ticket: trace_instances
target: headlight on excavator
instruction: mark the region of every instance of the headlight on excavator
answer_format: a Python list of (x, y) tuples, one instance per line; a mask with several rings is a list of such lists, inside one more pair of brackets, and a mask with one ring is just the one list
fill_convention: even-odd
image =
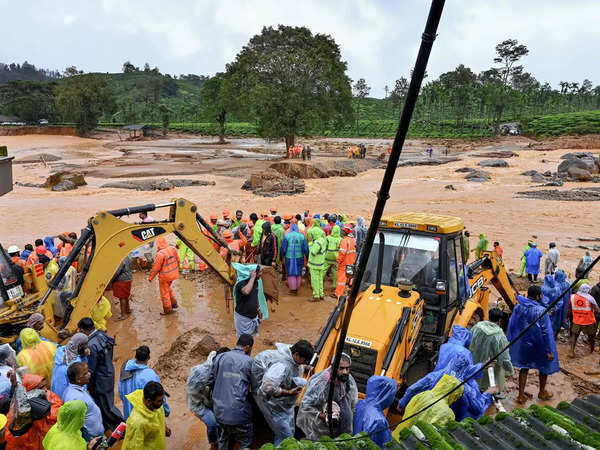
[(446, 281), (442, 280), (437, 280), (436, 283), (435, 287), (436, 291), (436, 295), (445, 295), (447, 290)]

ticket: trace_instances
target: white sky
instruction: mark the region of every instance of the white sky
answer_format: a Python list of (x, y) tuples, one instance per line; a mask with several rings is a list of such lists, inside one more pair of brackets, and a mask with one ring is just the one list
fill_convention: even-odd
[[(5, 63), (29, 61), (39, 67), (62, 70), (72, 64), (85, 71), (118, 72), (126, 59), (141, 67), (146, 61), (166, 74), (192, 73), (210, 75), (223, 70), (254, 34), (259, 33), (263, 26), (283, 24), (308, 27), (315, 33), (329, 33), (340, 46), (352, 79), (364, 78), (372, 88), (371, 96), (382, 97), (386, 83), (391, 89), (396, 78), (408, 75), (413, 65), (430, 3), (425, 0), (317, 1), (259, 0), (177, 0), (170, 2), (162, 0), (44, 0), (30, 1), (0, 0), (0, 61)], [(522, 61), (526, 69), (542, 82), (549, 81), (555, 88), (561, 80), (581, 82), (585, 77), (600, 85), (600, 0), (447, 0), (428, 68), (430, 79), (463, 63), (478, 72), (492, 66), (495, 45), (504, 39), (515, 38), (529, 47), (531, 53)]]

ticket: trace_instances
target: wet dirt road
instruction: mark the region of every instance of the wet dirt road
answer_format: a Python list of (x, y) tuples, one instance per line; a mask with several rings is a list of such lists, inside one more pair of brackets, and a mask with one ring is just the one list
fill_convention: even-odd
[[(485, 233), (490, 243), (498, 239), (504, 249), (504, 258), (509, 269), (518, 270), (522, 249), (528, 238), (534, 238), (545, 253), (550, 241), (556, 241), (561, 253), (561, 265), (571, 276), (584, 250), (567, 246), (579, 246), (578, 236), (600, 236), (597, 225), (596, 204), (515, 198), (515, 193), (529, 188), (535, 184), (519, 173), (530, 169), (555, 171), (561, 155), (572, 150), (535, 151), (522, 148), (518, 157), (508, 159), (509, 168), (488, 169), (493, 179), (486, 183), (471, 183), (454, 170), (464, 167), (478, 168), (477, 164), (481, 159), (462, 154), (463, 160), (440, 166), (398, 168), (386, 212), (425, 211), (462, 217), (472, 236), (471, 247), (475, 246), (478, 233)], [(246, 214), (276, 206), (281, 213), (300, 212), (309, 209), (313, 212), (339, 212), (370, 217), (383, 171), (371, 170), (353, 177), (306, 180), (306, 192), (300, 195), (262, 198), (240, 189), (243, 180), (238, 176), (269, 163), (244, 154), (242, 158), (218, 155), (221, 150), (210, 148), (212, 162), (217, 170), (195, 172), (185, 178), (215, 181), (215, 186), (177, 188), (170, 191), (145, 192), (98, 188), (109, 179), (99, 175), (86, 177), (89, 185), (70, 192), (53, 192), (38, 188), (16, 186), (15, 190), (0, 199), (2, 245), (30, 243), (36, 238), (65, 231), (79, 231), (90, 217), (99, 211), (143, 204), (167, 202), (176, 197), (184, 197), (196, 203), (204, 216), (226, 209), (242, 209)], [(133, 315), (124, 321), (109, 320), (109, 333), (117, 338), (115, 367), (119, 370), (123, 362), (142, 344), (150, 345), (153, 365), (157, 363), (159, 356), (169, 351), (164, 368), (156, 367), (171, 395), (170, 403), (174, 412), (168, 423), (175, 433), (169, 440), (169, 448), (206, 448), (204, 425), (185, 408), (184, 387), (189, 367), (202, 361), (189, 350), (205, 333), (209, 333), (222, 345), (232, 346), (234, 342), (232, 317), (225, 309), (222, 286), (216, 278), (203, 276), (193, 280), (180, 279), (174, 288), (182, 306), (176, 316), (161, 318), (157, 284), (149, 284), (138, 272), (133, 289)], [(63, 159), (54, 163), (32, 163), (14, 165), (15, 181), (41, 183), (51, 171), (67, 166), (86, 167), (90, 170), (103, 166), (118, 167), (125, 152), (117, 150), (118, 143), (62, 136), (36, 136), (4, 137), (10, 153), (18, 158), (41, 153), (55, 154)], [(307, 302), (309, 290), (305, 286), (299, 297), (284, 296), (281, 304), (269, 320), (265, 321), (255, 347), (255, 353), (279, 341), (292, 342), (303, 337), (314, 341), (334, 304), (333, 300), (317, 304)], [(178, 139), (169, 150), (168, 140), (160, 140), (160, 148), (148, 150), (154, 143), (126, 144), (132, 159), (136, 159), (140, 168), (170, 167), (173, 163), (168, 158), (155, 161), (157, 153), (187, 152), (186, 143)], [(550, 376), (549, 386), (555, 393), (553, 404), (590, 391), (590, 387), (575, 383), (567, 373)], [(585, 377), (581, 368), (596, 365), (598, 356), (594, 355), (583, 365), (578, 360), (564, 364), (574, 374)], [(568, 183), (564, 188), (585, 187), (585, 183)], [(165, 218), (166, 209), (152, 214), (157, 219)], [(254, 149), (252, 144), (236, 146), (241, 150)], [(592, 275), (593, 282), (597, 282), (600, 272), (596, 269)], [(537, 377), (530, 376), (532, 394)], [(118, 315), (118, 306), (113, 305), (113, 314)], [(445, 189), (450, 183), (455, 190)], [(236, 173), (230, 173), (234, 163)]]

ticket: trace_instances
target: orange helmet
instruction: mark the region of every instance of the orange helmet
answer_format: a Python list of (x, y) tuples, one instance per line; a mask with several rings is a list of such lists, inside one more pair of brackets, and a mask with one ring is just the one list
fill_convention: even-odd
[(261, 215), (261, 217), (268, 217), (269, 215), (269, 213), (265, 211), (264, 211), (260, 213)]
[(223, 210), (222, 213), (223, 218), (228, 218), (230, 215), (230, 211), (228, 210)]
[(272, 207), (271, 206), (270, 211), (272, 214), (276, 214), (278, 210), (276, 209), (278, 208)]
[(344, 233), (348, 233), (348, 234), (353, 232), (353, 228), (352, 225), (348, 224), (346, 224), (342, 226), (342, 230)]
[(218, 215), (216, 214), (211, 214), (210, 216), (210, 220), (218, 220)]
[(234, 239), (233, 238), (232, 232), (229, 230), (225, 230), (223, 233), (223, 237), (225, 241), (229, 242)]

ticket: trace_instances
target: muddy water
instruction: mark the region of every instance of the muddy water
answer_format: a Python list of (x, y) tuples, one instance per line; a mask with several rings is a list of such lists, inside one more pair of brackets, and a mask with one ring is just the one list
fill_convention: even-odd
[[(545, 252), (549, 242), (556, 241), (561, 253), (560, 266), (572, 275), (583, 250), (569, 247), (579, 245), (577, 238), (583, 236), (599, 237), (597, 205), (516, 198), (514, 193), (531, 188), (532, 183), (520, 173), (526, 170), (556, 170), (561, 155), (572, 150), (536, 151), (522, 149), (518, 157), (509, 159), (510, 168), (488, 169), (493, 179), (487, 183), (469, 183), (455, 170), (461, 167), (476, 167), (480, 160), (462, 152), (463, 160), (440, 166), (398, 168), (386, 212), (425, 211), (462, 217), (472, 236), (471, 247), (475, 246), (478, 233), (485, 233), (490, 242), (500, 240), (508, 269), (518, 271), (522, 249), (528, 239), (534, 238)], [(342, 212), (370, 217), (383, 171), (371, 170), (355, 177), (306, 180), (306, 193), (292, 197), (262, 198), (240, 189), (243, 180), (229, 175), (246, 173), (269, 162), (243, 157), (214, 157), (204, 171), (185, 177), (216, 181), (216, 186), (179, 188), (168, 192), (141, 192), (98, 188), (108, 180), (101, 172), (87, 177), (88, 185), (75, 191), (57, 193), (35, 188), (19, 187), (0, 199), (0, 224), (2, 245), (23, 244), (40, 237), (65, 231), (79, 231), (90, 216), (99, 211), (143, 204), (167, 202), (176, 197), (184, 197), (196, 203), (204, 216), (222, 209), (242, 209), (247, 214), (274, 206), (282, 213), (301, 212), (308, 208), (312, 212)], [(163, 380), (172, 397), (173, 416), (168, 420), (175, 434), (169, 440), (169, 448), (205, 448), (204, 426), (186, 410), (184, 398), (184, 384), (190, 366), (202, 359), (190, 354), (190, 346), (209, 332), (221, 345), (234, 345), (232, 317), (225, 309), (222, 285), (211, 277), (177, 280), (175, 291), (181, 303), (180, 313), (166, 318), (159, 317), (160, 303), (156, 283), (149, 284), (141, 274), (136, 274), (133, 296), (134, 314), (125, 321), (109, 320), (109, 334), (117, 336), (116, 363), (118, 369), (141, 343), (151, 346), (153, 364), (184, 334), (190, 342), (181, 342), (183, 353), (176, 363), (165, 366)], [(124, 153), (117, 149), (122, 143), (58, 136), (17, 136), (2, 138), (16, 158), (37, 153), (50, 153), (64, 158), (56, 163), (15, 165), (15, 181), (40, 183), (53, 170), (65, 164), (73, 164), (91, 170), (97, 167), (117, 168)], [(300, 338), (314, 340), (334, 304), (332, 300), (316, 304), (306, 302), (309, 294), (306, 286), (298, 297), (285, 296), (276, 313), (262, 325), (255, 352), (268, 347), (276, 341), (293, 342)], [(183, 139), (179, 139), (169, 148), (169, 140), (161, 140), (155, 152), (144, 151), (135, 156), (138, 170), (158, 170), (164, 175), (175, 163), (184, 166), (189, 163), (155, 159), (152, 153), (190, 151)], [(568, 400), (590, 388), (576, 383), (566, 373), (550, 376), (549, 387), (556, 393), (555, 403), (562, 399)], [(584, 364), (577, 360), (565, 364), (574, 375), (584, 372), (595, 364), (594, 358)], [(237, 149), (245, 151), (261, 143), (242, 141)], [(568, 183), (564, 188), (585, 187), (585, 183)], [(151, 214), (158, 219), (166, 218), (166, 210)], [(536, 377), (532, 373), (530, 391), (535, 392)], [(500, 141), (494, 148), (512, 145), (510, 141)], [(591, 279), (596, 283), (600, 272), (596, 269)], [(321, 149), (331, 149), (335, 142), (330, 142)], [(272, 153), (271, 147), (263, 147), (265, 153)], [(145, 142), (138, 145), (140, 149), (150, 146)], [(118, 316), (118, 306), (113, 306), (113, 313)], [(422, 143), (418, 142), (415, 146), (417, 153)], [(445, 189), (451, 183), (455, 190)], [(126, 146), (136, 148), (137, 143)], [(469, 151), (475, 151), (469, 143)]]

